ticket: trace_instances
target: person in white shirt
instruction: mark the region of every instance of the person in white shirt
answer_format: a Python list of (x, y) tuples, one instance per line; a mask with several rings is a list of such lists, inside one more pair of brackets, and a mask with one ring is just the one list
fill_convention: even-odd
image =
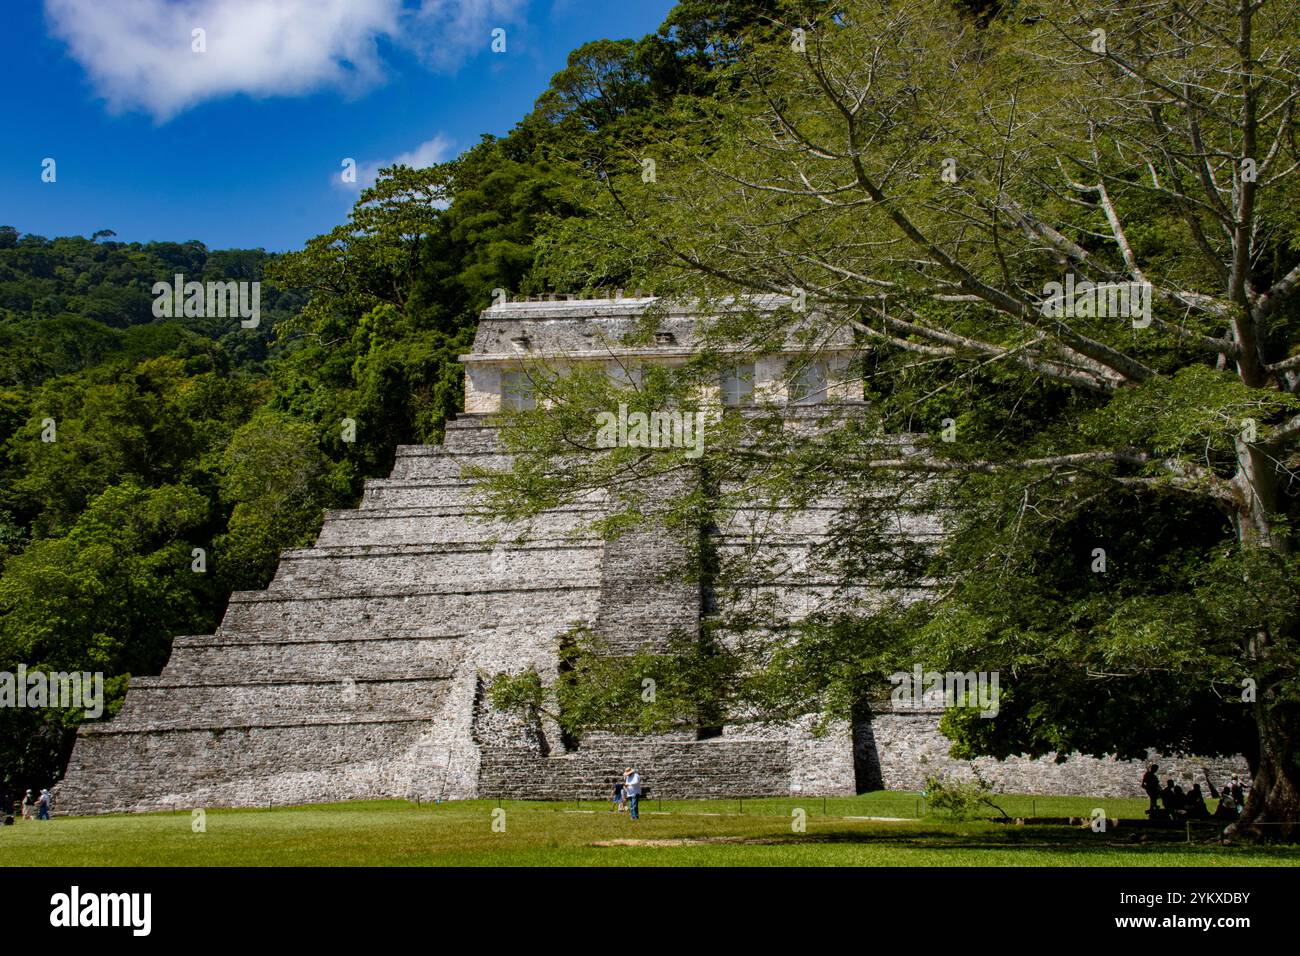
[(630, 816), (632, 820), (639, 820), (638, 804), (641, 791), (641, 778), (638, 772), (633, 768), (629, 767), (624, 771), (625, 784), (624, 793), (628, 801)]

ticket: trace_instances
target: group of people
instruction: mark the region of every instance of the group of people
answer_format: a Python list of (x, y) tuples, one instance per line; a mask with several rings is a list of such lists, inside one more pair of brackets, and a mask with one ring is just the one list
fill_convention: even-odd
[(0, 794), (0, 817), (6, 825), (14, 822), (13, 811), (19, 811), (23, 820), (49, 820), (52, 806), (53, 795), (48, 789), (41, 789), (38, 796), (34, 796), (33, 790), (26, 790), (20, 805), (10, 802), (12, 798), (6, 794)]
[(1196, 782), (1187, 792), (1170, 777), (1161, 788), (1158, 774), (1159, 766), (1152, 763), (1143, 775), (1141, 784), (1151, 803), (1146, 813), (1150, 819), (1181, 820), (1209, 819), (1232, 820), (1239, 815), (1244, 799), (1244, 786), (1239, 775), (1234, 774), (1229, 783), (1220, 792), (1206, 776), (1212, 798), (1218, 798), (1218, 803), (1212, 815), (1208, 808), (1200, 784)]
[(639, 820), (639, 810), (638, 805), (642, 790), (641, 778), (638, 772), (633, 768), (629, 767), (624, 772), (622, 780), (616, 780), (614, 786), (611, 813), (629, 811), (631, 820)]

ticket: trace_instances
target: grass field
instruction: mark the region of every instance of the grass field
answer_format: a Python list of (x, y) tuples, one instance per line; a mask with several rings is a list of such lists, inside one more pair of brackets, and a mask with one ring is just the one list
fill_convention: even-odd
[[(0, 828), (0, 865), (253, 866), (417, 865), (612, 865), (625, 866), (718, 865), (957, 866), (1300, 865), (1300, 847), (1225, 847), (1209, 842), (1217, 831), (1210, 826), (1193, 831), (1191, 844), (1184, 829), (1154, 831), (1124, 826), (1124, 819), (1141, 819), (1144, 800), (1002, 796), (996, 801), (1010, 816), (1089, 817), (1094, 807), (1103, 807), (1113, 823), (1104, 834), (1066, 825), (1016, 825), (981, 819), (959, 823), (928, 816), (914, 818), (923, 805), (916, 794), (880, 792), (850, 798), (643, 802), (641, 822), (609, 813), (609, 804), (470, 801), (418, 806), (398, 800), (282, 808), (205, 811), (206, 832), (193, 832), (191, 812), (55, 819)], [(793, 832), (796, 807), (806, 813), (806, 832)], [(493, 810), (504, 810), (505, 832), (493, 831)]]

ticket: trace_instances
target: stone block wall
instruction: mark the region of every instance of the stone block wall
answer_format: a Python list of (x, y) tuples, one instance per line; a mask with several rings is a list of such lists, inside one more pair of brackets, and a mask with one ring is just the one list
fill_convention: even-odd
[[(673, 634), (697, 635), (701, 608), (699, 584), (686, 579), (692, 543), (667, 533), (654, 522), (648, 522), (606, 543), (600, 568), (600, 609), (593, 628), (606, 642), (610, 654), (630, 654), (645, 648), (662, 650)], [(642, 507), (652, 511), (672, 497), (684, 493), (688, 479), (681, 477), (639, 483), (636, 490), (642, 497)]]
[(482, 794), (513, 799), (558, 800), (578, 799), (609, 799), (614, 783), (628, 766), (636, 767), (651, 795), (667, 799), (716, 798), (771, 795), (790, 793), (789, 745), (786, 741), (712, 739), (700, 741), (659, 741), (639, 738), (585, 744), (577, 751), (541, 759), (527, 748), (494, 747), (483, 750), (480, 778)]
[(1207, 758), (1188, 755), (1162, 755), (1152, 751), (1141, 761), (1071, 754), (1061, 763), (1052, 755), (1036, 758), (1014, 757), (1001, 761), (988, 757), (966, 760), (948, 757), (951, 742), (938, 731), (942, 710), (919, 710), (877, 713), (868, 726), (855, 728), (865, 772), (875, 788), (902, 790), (922, 790), (931, 774), (967, 780), (981, 777), (998, 792), (1132, 797), (1143, 796), (1140, 781), (1148, 763), (1160, 764), (1160, 779), (1174, 778), (1186, 788), (1198, 781), (1208, 797), (1207, 772), (1217, 787), (1236, 773), (1250, 779), (1245, 758)]

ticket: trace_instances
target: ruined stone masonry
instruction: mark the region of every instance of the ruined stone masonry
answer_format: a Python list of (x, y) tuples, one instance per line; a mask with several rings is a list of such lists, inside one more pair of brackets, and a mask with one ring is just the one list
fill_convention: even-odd
[[(1068, 760), (953, 761), (937, 728), (939, 712), (876, 713), (872, 719), (814, 737), (810, 720), (783, 727), (728, 726), (706, 736), (686, 732), (649, 738), (590, 733), (574, 746), (543, 722), (530, 727), (489, 707), (483, 675), (535, 667), (546, 678), (555, 676), (560, 635), (582, 624), (605, 636), (616, 653), (663, 640), (671, 631), (696, 629), (707, 610), (698, 586), (665, 580), (661, 571), (683, 545), (647, 528), (607, 542), (582, 529), (608, 506), (598, 494), (546, 513), (526, 526), (509, 526), (482, 513), (465, 467), (507, 465), (491, 416), (503, 406), (533, 402), (524, 368), (529, 361), (604, 363), (616, 376), (634, 376), (638, 363), (685, 361), (697, 339), (699, 316), (669, 308), (650, 346), (622, 345), (652, 299), (511, 302), (485, 310), (466, 368), (466, 414), (449, 423), (442, 446), (400, 446), (389, 478), (368, 481), (358, 509), (328, 513), (314, 547), (286, 552), (267, 590), (233, 594), (217, 634), (178, 637), (161, 676), (132, 678), (125, 705), (114, 720), (83, 725), (57, 798), (61, 811), (73, 813), (320, 802), (372, 798), (603, 798), (626, 765), (637, 765), (652, 793), (665, 798), (808, 794), (845, 795), (867, 787), (918, 789), (930, 772), (980, 773), (1004, 790), (1046, 793), (1137, 794), (1139, 765), (1074, 756)], [(714, 397), (728, 404), (790, 399), (793, 408), (854, 403), (850, 388), (835, 381), (852, 356), (853, 344), (842, 338), (824, 344), (813, 359), (792, 350), (747, 362)], [(792, 513), (732, 515), (713, 532), (719, 552), (755, 545), (755, 527), (766, 529), (758, 548), (801, 549), (824, 537), (835, 514), (833, 501)], [(823, 587), (791, 578), (779, 587), (780, 604), (797, 610), (823, 600)], [(1245, 769), (1242, 761), (1165, 761), (1172, 776), (1213, 765), (1217, 777)], [(912, 514), (899, 533), (939, 536), (937, 519)], [(798, 395), (784, 394), (786, 362), (801, 362)]]

